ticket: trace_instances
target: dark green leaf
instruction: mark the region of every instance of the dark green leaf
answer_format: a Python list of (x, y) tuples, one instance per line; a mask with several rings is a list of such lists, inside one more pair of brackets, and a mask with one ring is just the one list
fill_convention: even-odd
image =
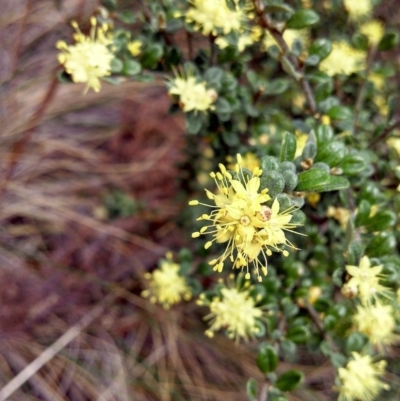
[(203, 124), (202, 117), (200, 113), (199, 113), (190, 112), (185, 114), (186, 124), (187, 130), (189, 134), (197, 134), (201, 129)]
[(307, 341), (309, 337), (309, 331), (307, 327), (305, 326), (295, 326), (290, 328), (289, 327), (288, 333), (287, 331), (286, 338), (287, 338), (295, 343), (303, 343)]
[(327, 183), (322, 184), (318, 186), (313, 190), (316, 192), (323, 192), (334, 191), (348, 188), (350, 184), (348, 180), (345, 178), (337, 176), (330, 176)]
[(294, 135), (288, 132), (285, 132), (282, 141), (280, 156), (280, 160), (281, 162), (288, 161), (292, 161), (296, 152), (296, 139)]
[(281, 59), (281, 64), (284, 71), (290, 76), (297, 80), (299, 80), (301, 77), (301, 73), (298, 72), (291, 62), (286, 56), (282, 56)]
[(274, 372), (278, 364), (278, 356), (275, 348), (267, 343), (260, 343), (259, 350), (256, 362), (258, 366), (262, 373)]
[(298, 184), (295, 191), (313, 191), (319, 186), (328, 182), (329, 178), (329, 174), (325, 171), (320, 169), (313, 169), (311, 170), (305, 171), (299, 174), (298, 178), (299, 180)]
[(367, 230), (371, 232), (384, 230), (390, 227), (394, 226), (397, 220), (397, 215), (393, 211), (389, 210), (382, 210), (377, 213), (366, 221), (363, 225)]
[(122, 73), (125, 75), (133, 76), (141, 72), (141, 67), (140, 63), (134, 60), (125, 60), (123, 64), (123, 68)]
[(289, 82), (285, 79), (276, 79), (268, 82), (264, 89), (263, 94), (268, 95), (276, 95), (280, 94), (284, 92), (288, 89), (289, 85)]
[(246, 386), (246, 391), (249, 401), (257, 401), (257, 397), (258, 387), (256, 380), (253, 378), (252, 378), (248, 380)]
[(347, 152), (346, 146), (342, 142), (336, 141), (326, 143), (319, 147), (317, 155), (315, 159), (316, 162), (323, 162), (330, 166), (330, 167), (334, 167), (341, 163)]
[(346, 348), (348, 353), (355, 352), (361, 352), (364, 346), (366, 345), (367, 339), (364, 335), (361, 334), (356, 332), (351, 332), (347, 338), (346, 343)]
[(286, 372), (279, 376), (276, 383), (276, 387), (282, 391), (293, 391), (299, 386), (303, 379), (303, 374), (301, 371), (295, 370), (294, 369)]
[(352, 114), (351, 110), (347, 107), (343, 106), (335, 106), (328, 110), (327, 115), (333, 119), (338, 120), (344, 120), (352, 118)]
[(388, 109), (387, 122), (389, 123), (392, 119), (394, 116), (398, 108), (397, 106), (398, 104), (398, 96), (394, 95), (390, 95), (388, 99)]
[(356, 227), (359, 227), (366, 223), (369, 218), (370, 213), (371, 211), (371, 207), (370, 203), (366, 200), (362, 199), (359, 204), (357, 208), (357, 214), (355, 220)]
[(396, 246), (396, 239), (392, 233), (386, 232), (380, 232), (374, 236), (367, 246), (365, 253), (370, 257), (378, 257), (386, 255), (391, 254)]
[(397, 32), (389, 32), (385, 34), (381, 40), (378, 45), (378, 50), (383, 51), (385, 51), (393, 49), (397, 44), (399, 40), (399, 36)]
[(310, 66), (314, 66), (318, 65), (320, 61), (320, 57), (317, 55), (311, 55), (305, 59), (304, 64)]
[(145, 47), (142, 54), (141, 55), (140, 61), (143, 68), (153, 68), (156, 66), (163, 55), (163, 48), (160, 44), (156, 43), (152, 43)]
[(224, 72), (221, 68), (215, 67), (211, 67), (205, 72), (204, 77), (210, 87), (214, 88), (217, 92), (221, 89), (222, 83), (224, 76)]
[(293, 8), (286, 4), (285, 3), (281, 3), (277, 1), (266, 5), (265, 4), (264, 11), (270, 13), (280, 12), (293, 13)]
[(343, 159), (338, 166), (342, 169), (343, 173), (347, 175), (355, 175), (359, 173), (365, 168), (365, 164), (364, 159), (361, 155), (357, 154), (347, 154)]
[(369, 45), (368, 41), (368, 37), (364, 35), (359, 33), (355, 33), (352, 38), (352, 42), (355, 48), (359, 50), (365, 51), (368, 50)]
[(332, 49), (332, 45), (331, 43), (328, 39), (322, 38), (314, 41), (311, 45), (309, 49), (309, 56), (314, 55), (318, 56), (320, 60), (321, 60), (327, 57), (331, 51)]
[(302, 29), (310, 26), (316, 24), (319, 20), (319, 16), (315, 11), (311, 10), (299, 10), (290, 18), (286, 25), (287, 28), (294, 29)]

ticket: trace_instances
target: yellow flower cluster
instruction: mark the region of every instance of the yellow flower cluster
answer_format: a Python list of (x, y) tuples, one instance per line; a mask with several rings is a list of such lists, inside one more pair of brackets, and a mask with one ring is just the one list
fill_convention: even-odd
[(105, 24), (101, 27), (97, 27), (97, 22), (95, 17), (91, 17), (91, 27), (90, 36), (85, 36), (80, 30), (76, 22), (72, 22), (72, 26), (77, 31), (74, 35), (75, 45), (68, 45), (63, 41), (58, 41), (56, 47), (62, 51), (58, 56), (58, 60), (64, 67), (67, 73), (71, 75), (72, 80), (77, 83), (87, 83), (85, 93), (89, 88), (93, 88), (95, 92), (99, 92), (101, 86), (100, 79), (111, 74), (111, 62), (114, 56), (110, 47), (113, 39), (106, 35), (108, 27)]
[(370, 15), (372, 11), (372, 5), (371, 0), (343, 0), (345, 8), (349, 14), (350, 19), (355, 20), (357, 21)]
[(339, 391), (339, 401), (373, 401), (380, 391), (390, 387), (381, 381), (381, 379), (384, 374), (386, 365), (386, 361), (373, 362), (372, 358), (368, 355), (364, 355), (354, 352), (352, 353), (353, 359), (347, 363), (346, 367), (337, 369), (341, 384), (338, 389)]
[(382, 303), (379, 297), (380, 295), (389, 300), (392, 296), (391, 290), (387, 287), (383, 286), (379, 281), (385, 276), (381, 274), (383, 266), (372, 266), (368, 257), (366, 255), (361, 259), (359, 267), (347, 265), (346, 270), (352, 277), (343, 287), (343, 292), (357, 295), (362, 303), (357, 306), (357, 310), (353, 318), (353, 322), (356, 330), (367, 335), (371, 344), (375, 346), (382, 352), (389, 346), (394, 344), (400, 340), (400, 337), (394, 333), (396, 327), (394, 307), (390, 305)]
[(368, 37), (370, 44), (375, 45), (377, 45), (382, 38), (384, 34), (384, 26), (382, 22), (378, 20), (371, 20), (362, 24), (359, 29), (362, 34)]
[(189, 73), (186, 77), (183, 72), (180, 76), (178, 73), (174, 79), (170, 81), (170, 87), (168, 93), (171, 95), (175, 95), (179, 97), (180, 104), (184, 112), (195, 111), (205, 111), (214, 109), (213, 103), (214, 103), (218, 96), (216, 91), (211, 88), (208, 89), (205, 82), (199, 82), (197, 78)]
[(377, 295), (382, 295), (389, 296), (389, 289), (378, 282), (384, 277), (381, 273), (383, 266), (381, 265), (371, 267), (370, 259), (366, 256), (363, 256), (358, 267), (357, 266), (347, 265), (346, 269), (350, 276), (352, 276), (350, 280), (343, 286), (345, 292), (348, 291), (357, 294), (363, 304), (366, 305), (370, 304), (372, 300), (377, 299)]
[(367, 335), (371, 343), (372, 344), (378, 347), (381, 352), (384, 351), (386, 347), (394, 344), (400, 339), (394, 332), (396, 324), (394, 316), (394, 308), (390, 305), (383, 305), (380, 301), (376, 301), (374, 305), (368, 305), (364, 306), (360, 305), (357, 308), (357, 312), (354, 316), (353, 320), (358, 330)]
[(242, 24), (246, 19), (246, 11), (249, 7), (241, 8), (235, 1), (236, 5), (234, 9), (228, 7), (226, 0), (191, 0), (191, 7), (185, 15), (186, 22), (194, 24), (195, 29), (200, 30), (205, 35), (212, 35), (216, 36), (221, 32), (226, 35), (233, 31), (238, 32), (242, 30)]
[(166, 259), (161, 260), (159, 268), (154, 270), (152, 273), (147, 273), (143, 276), (148, 282), (148, 288), (141, 293), (142, 297), (149, 298), (151, 303), (160, 303), (165, 309), (169, 309), (173, 305), (180, 302), (183, 298), (185, 300), (190, 300), (192, 295), (192, 290), (188, 285), (184, 277), (179, 274), (180, 265), (172, 261), (172, 254), (167, 252)]
[(210, 326), (206, 333), (211, 339), (216, 331), (222, 329), (226, 329), (229, 338), (234, 339), (238, 342), (241, 339), (247, 340), (260, 332), (260, 320), (263, 316), (263, 312), (261, 308), (256, 306), (257, 302), (250, 294), (251, 287), (248, 281), (241, 289), (238, 279), (236, 287), (232, 286), (233, 276), (230, 276), (231, 285), (225, 286), (219, 290), (220, 295), (216, 296), (210, 302), (202, 293), (198, 302), (199, 305), (205, 305), (209, 307), (210, 312), (204, 319), (209, 320)]
[(320, 69), (326, 73), (331, 76), (338, 74), (342, 74), (349, 75), (353, 73), (361, 70), (365, 68), (366, 58), (364, 53), (351, 47), (348, 43), (342, 41), (338, 42), (333, 42), (332, 46), (332, 50), (328, 57), (323, 60), (320, 64)]
[[(262, 281), (260, 269), (265, 277), (267, 273), (267, 256), (271, 255), (273, 251), (282, 252), (284, 256), (288, 256), (288, 251), (281, 248), (285, 245), (295, 249), (294, 245), (289, 242), (285, 235), (285, 231), (291, 231), (298, 225), (290, 222), (295, 208), (291, 208), (281, 211), (279, 203), (276, 198), (270, 207), (264, 204), (272, 198), (267, 194), (268, 189), (260, 190), (260, 178), (262, 171), (259, 167), (255, 167), (251, 178), (246, 175), (242, 168), (242, 157), (237, 154), (237, 163), (235, 167), (235, 173), (230, 173), (223, 164), (219, 164), (220, 172), (210, 174), (219, 189), (217, 196), (206, 189), (207, 197), (214, 202), (214, 205), (203, 204), (196, 200), (189, 202), (193, 206), (201, 204), (213, 209), (210, 214), (204, 214), (197, 220), (211, 222), (192, 234), (193, 238), (211, 234), (213, 238), (204, 245), (206, 249), (210, 248), (214, 242), (221, 243), (227, 243), (225, 251), (217, 258), (209, 262), (215, 271), (222, 272), (226, 259), (230, 260), (234, 268), (246, 269), (246, 278), (250, 279), (249, 264), (253, 264), (258, 281)], [(258, 260), (259, 255), (263, 256), (264, 264)]]

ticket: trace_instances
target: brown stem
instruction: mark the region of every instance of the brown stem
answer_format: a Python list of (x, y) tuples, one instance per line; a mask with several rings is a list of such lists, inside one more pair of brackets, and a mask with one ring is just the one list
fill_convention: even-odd
[(254, 7), (255, 12), (257, 16), (257, 21), (260, 27), (265, 29), (269, 32), (276, 42), (282, 51), (283, 55), (287, 55), (288, 60), (291, 62), (294, 68), (300, 77), (299, 81), (302, 89), (304, 93), (311, 112), (313, 115), (317, 115), (317, 109), (315, 99), (310, 85), (307, 79), (305, 78), (301, 60), (293, 54), (290, 53), (289, 47), (283, 37), (281, 31), (276, 28), (268, 15), (264, 13), (262, 4), (260, 0), (252, 0)]
[(338, 349), (332, 338), (325, 330), (323, 323), (313, 305), (308, 302), (306, 302), (306, 308), (311, 318), (318, 330), (325, 340), (330, 346), (333, 351), (337, 353)]
[(261, 389), (259, 400), (260, 401), (268, 401), (268, 392), (269, 386), (268, 384), (264, 384)]
[(393, 124), (388, 125), (385, 129), (379, 136), (372, 140), (368, 147), (370, 148), (374, 148), (377, 143), (384, 139), (395, 129), (399, 127), (400, 127), (400, 118), (399, 118), (392, 123)]

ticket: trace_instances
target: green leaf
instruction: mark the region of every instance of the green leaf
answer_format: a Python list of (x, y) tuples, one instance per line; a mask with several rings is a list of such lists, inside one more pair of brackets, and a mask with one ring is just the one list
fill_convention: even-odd
[(202, 117), (200, 113), (188, 112), (190, 113), (186, 113), (185, 117), (186, 123), (186, 127), (189, 134), (197, 134), (201, 129), (203, 124)]
[(364, 346), (366, 345), (367, 339), (365, 336), (360, 333), (355, 332), (351, 332), (347, 338), (346, 343), (346, 348), (348, 353), (355, 352), (361, 352)]
[(141, 71), (141, 67), (140, 63), (135, 60), (125, 60), (123, 64), (123, 68), (122, 72), (125, 76), (126, 75), (132, 76), (140, 73)]
[(305, 326), (296, 326), (289, 328), (289, 329), (286, 335), (286, 339), (287, 338), (295, 343), (305, 343), (308, 339), (310, 335), (308, 328)]
[(331, 108), (330, 108), (327, 114), (327, 115), (333, 119), (338, 120), (346, 120), (352, 118), (352, 114), (351, 110), (347, 107), (343, 106), (335, 106)]
[(205, 72), (204, 77), (208, 84), (218, 92), (221, 88), (224, 76), (224, 72), (221, 68), (215, 67), (211, 67)]
[(143, 68), (152, 68), (156, 67), (159, 61), (163, 55), (163, 48), (160, 44), (156, 43), (152, 43), (145, 47), (140, 59), (140, 62)]
[(292, 369), (294, 370), (289, 370), (278, 377), (276, 384), (276, 387), (282, 391), (293, 391), (299, 386), (303, 379), (303, 373), (300, 371), (296, 370)]
[(112, 73), (121, 73), (123, 68), (123, 64), (122, 60), (121, 60), (117, 58), (113, 58), (111, 62), (111, 69)]
[(366, 200), (362, 199), (359, 204), (357, 208), (357, 214), (355, 220), (356, 227), (359, 227), (366, 223), (369, 218), (370, 213), (371, 211), (371, 207), (370, 203)]
[(364, 158), (361, 155), (357, 154), (347, 154), (343, 159), (338, 166), (342, 169), (343, 173), (347, 175), (355, 175), (359, 173), (364, 170), (365, 166)]
[(393, 49), (397, 45), (399, 40), (399, 36), (397, 32), (389, 32), (385, 34), (381, 40), (378, 45), (378, 50), (383, 51), (385, 51)]
[(279, 166), (279, 163), (277, 159), (273, 156), (264, 156), (261, 160), (261, 167), (264, 173), (265, 172), (272, 170), (278, 170)]
[(248, 380), (246, 386), (246, 391), (249, 401), (257, 401), (257, 397), (258, 387), (256, 380), (253, 378), (252, 378)]
[(387, 101), (388, 105), (388, 109), (387, 122), (389, 123), (391, 121), (395, 114), (398, 108), (398, 96), (394, 95), (390, 95)]
[(285, 180), (281, 174), (277, 171), (271, 170), (272, 171), (267, 171), (262, 174), (260, 178), (260, 189), (268, 188), (268, 194), (273, 198), (282, 192), (285, 186)]
[(328, 182), (320, 185), (315, 188), (314, 191), (317, 192), (326, 192), (339, 190), (348, 188), (350, 186), (350, 182), (345, 178), (337, 176), (329, 176)]
[(334, 141), (323, 144), (318, 150), (317, 155), (315, 159), (316, 162), (323, 162), (332, 167), (336, 166), (341, 163), (345, 156), (347, 152), (346, 147), (343, 142), (337, 141)]
[(269, 81), (263, 92), (264, 95), (276, 95), (280, 94), (284, 92), (288, 89), (289, 85), (289, 83), (287, 79), (286, 79), (280, 78), (282, 79), (278, 79), (271, 81)]
[(280, 160), (281, 162), (288, 161), (292, 161), (296, 152), (296, 139), (294, 135), (288, 132), (285, 132), (282, 141), (280, 156)]
[(387, 232), (381, 232), (374, 236), (367, 246), (365, 253), (370, 257), (378, 257), (390, 254), (392, 253), (396, 246), (396, 240), (395, 236), (391, 233)]
[(301, 78), (302, 74), (298, 72), (291, 62), (286, 56), (282, 56), (281, 59), (281, 64), (284, 71), (290, 76), (297, 80), (298, 80)]
[(320, 61), (320, 57), (317, 55), (311, 55), (305, 59), (304, 64), (310, 66), (314, 66), (318, 65)]
[(127, 24), (133, 24), (135, 21), (135, 16), (133, 12), (131, 11), (124, 11), (116, 14), (117, 18), (121, 21)]
[(327, 142), (331, 141), (333, 139), (334, 133), (333, 129), (331, 126), (327, 125), (319, 125), (316, 131), (317, 147), (321, 147), (322, 146)]
[(368, 37), (364, 35), (359, 33), (355, 33), (352, 38), (352, 42), (354, 47), (355, 48), (362, 51), (367, 51), (369, 46), (368, 39)]
[(284, 3), (275, 2), (273, 3), (272, 3), (265, 5), (264, 10), (265, 12), (270, 13), (280, 12), (293, 13), (293, 8), (288, 5)]
[(259, 345), (259, 352), (256, 361), (257, 365), (262, 373), (274, 372), (277, 367), (278, 363), (278, 356), (275, 348), (264, 342)]
[(319, 169), (311, 169), (300, 173), (298, 177), (299, 181), (295, 191), (313, 191), (319, 186), (323, 185), (329, 181), (329, 175), (326, 171)]
[(381, 231), (386, 229), (395, 225), (397, 221), (397, 214), (390, 210), (383, 210), (380, 211), (370, 218), (368, 220), (363, 226), (370, 232)]
[(222, 97), (218, 97), (218, 98), (215, 103), (216, 112), (217, 114), (222, 113), (232, 113), (232, 109), (230, 104), (226, 99)]
[(320, 60), (321, 60), (327, 57), (330, 53), (332, 49), (332, 45), (330, 41), (328, 39), (322, 38), (314, 41), (311, 45), (309, 49), (309, 54), (310, 56), (314, 55), (318, 56)]
[(299, 10), (290, 18), (286, 25), (287, 28), (294, 29), (302, 29), (310, 26), (316, 24), (319, 20), (319, 16), (315, 11), (311, 10)]

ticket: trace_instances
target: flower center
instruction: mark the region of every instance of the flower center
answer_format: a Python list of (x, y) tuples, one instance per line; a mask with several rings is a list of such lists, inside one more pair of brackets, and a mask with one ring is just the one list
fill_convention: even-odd
[(240, 218), (240, 223), (244, 226), (248, 226), (251, 222), (251, 220), (249, 216), (245, 215)]
[(258, 218), (262, 221), (265, 222), (270, 220), (271, 218), (272, 213), (271, 209), (267, 206), (263, 206), (262, 205), (261, 210), (258, 214)]

